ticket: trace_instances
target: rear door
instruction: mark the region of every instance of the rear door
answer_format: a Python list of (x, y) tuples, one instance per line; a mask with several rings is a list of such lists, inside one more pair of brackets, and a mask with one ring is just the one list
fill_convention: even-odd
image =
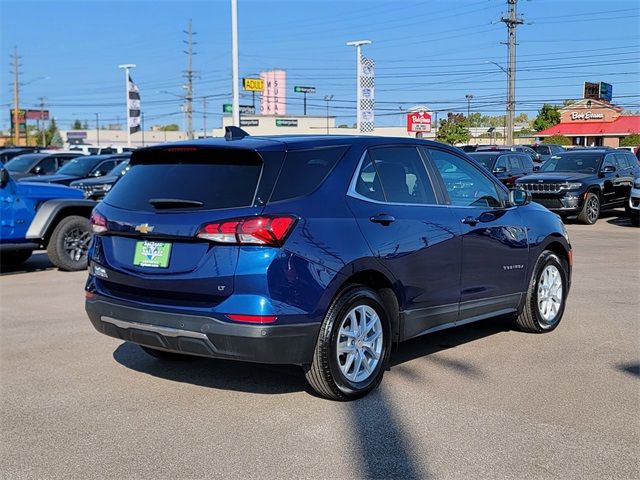
[(464, 321), (512, 311), (517, 307), (521, 294), (526, 289), (528, 250), (527, 230), (524, 225), (517, 208), (507, 206), (507, 193), (480, 168), (459, 155), (434, 147), (425, 149), (439, 174), (439, 178), (448, 197), (449, 209), (462, 229), (461, 289), (459, 321)]
[(371, 148), (364, 154), (358, 171), (351, 184), (347, 201), (372, 252), (395, 278), (405, 296), (401, 301), (405, 311), (403, 338), (409, 338), (445, 323), (454, 322), (457, 318), (460, 270), (460, 226), (454, 222), (448, 209), (439, 204), (436, 191), (418, 149), (413, 146), (386, 146)]
[(619, 200), (627, 200), (629, 197), (630, 191), (633, 184), (634, 176), (634, 171), (631, 164), (629, 162), (625, 153), (621, 152), (615, 154), (615, 159), (618, 178), (617, 190), (616, 195)]
[(256, 200), (259, 181), (263, 172), (263, 159), (254, 151), (235, 149), (209, 148), (193, 149), (159, 150), (146, 151), (132, 157), (130, 170), (115, 185), (96, 210), (107, 219), (109, 233), (96, 237), (95, 260), (106, 268), (107, 278), (97, 279), (98, 287), (115, 296), (131, 296), (154, 303), (173, 301), (176, 305), (183, 299), (193, 305), (203, 304), (211, 305), (233, 293), (233, 278), (240, 249), (238, 246), (215, 244), (196, 238), (198, 231), (205, 224), (258, 214), (264, 209)]

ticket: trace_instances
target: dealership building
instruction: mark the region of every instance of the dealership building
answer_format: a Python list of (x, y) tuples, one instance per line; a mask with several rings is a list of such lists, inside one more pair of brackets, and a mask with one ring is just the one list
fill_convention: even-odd
[(560, 113), (560, 123), (542, 131), (538, 132), (537, 136), (543, 138), (555, 135), (570, 137), (573, 146), (599, 146), (618, 147), (622, 138), (632, 134), (640, 134), (640, 116), (624, 115), (622, 108), (603, 100), (586, 98), (561, 108)]

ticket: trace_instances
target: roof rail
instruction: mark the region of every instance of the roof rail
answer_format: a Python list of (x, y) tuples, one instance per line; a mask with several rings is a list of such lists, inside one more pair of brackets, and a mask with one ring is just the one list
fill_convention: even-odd
[(225, 134), (224, 138), (227, 140), (238, 140), (243, 138), (249, 136), (249, 134), (241, 128), (233, 126), (226, 126), (225, 129)]

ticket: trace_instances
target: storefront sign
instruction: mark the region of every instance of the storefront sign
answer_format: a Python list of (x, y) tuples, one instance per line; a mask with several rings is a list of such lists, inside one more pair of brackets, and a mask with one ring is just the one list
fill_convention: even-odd
[(604, 119), (604, 115), (603, 113), (599, 113), (588, 111), (586, 112), (572, 112), (571, 115), (571, 119), (574, 120), (600, 120)]
[(262, 92), (264, 89), (264, 81), (259, 78), (243, 78), (243, 86), (244, 90), (248, 91), (257, 92)]
[(407, 132), (431, 132), (431, 125), (432, 121), (431, 114), (423, 111), (413, 112), (407, 114)]
[(259, 125), (259, 120), (257, 119), (240, 119), (240, 126), (243, 127), (258, 127)]
[(297, 127), (298, 125), (298, 120), (296, 119), (283, 119), (277, 118), (275, 121), (275, 125), (278, 127)]

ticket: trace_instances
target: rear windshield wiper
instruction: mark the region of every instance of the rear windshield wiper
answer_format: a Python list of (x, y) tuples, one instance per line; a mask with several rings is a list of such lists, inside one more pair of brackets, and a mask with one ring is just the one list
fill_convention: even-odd
[(204, 203), (200, 201), (182, 199), (170, 198), (153, 198), (149, 199), (149, 203), (154, 207), (158, 209), (176, 209), (183, 208), (196, 207), (200, 207), (204, 206)]

